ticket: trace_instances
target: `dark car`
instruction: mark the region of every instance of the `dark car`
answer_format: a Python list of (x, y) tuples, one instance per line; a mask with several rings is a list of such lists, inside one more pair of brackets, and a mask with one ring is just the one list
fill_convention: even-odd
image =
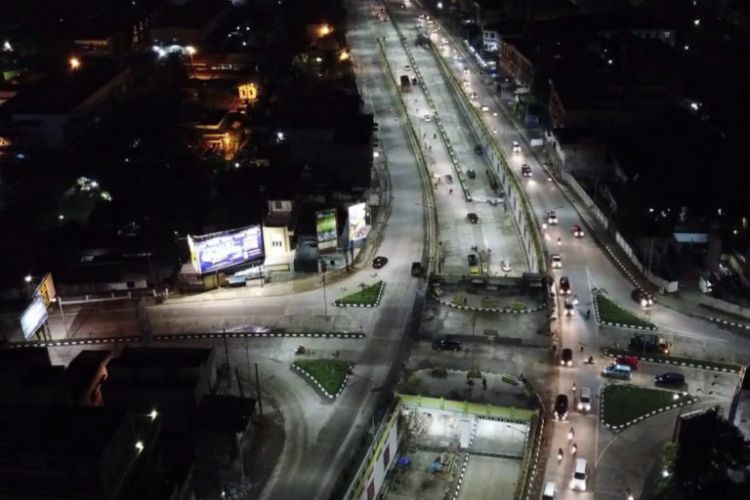
[(411, 82), (413, 86), (416, 86), (418, 83), (418, 81), (416, 77), (412, 77)]
[(479, 218), (476, 213), (468, 213), (467, 215), (467, 219), (470, 223), (474, 224), (478, 223)]
[(475, 145), (474, 150), (477, 155), (482, 155), (483, 153), (483, 149), (481, 145)]
[(561, 351), (560, 365), (569, 367), (573, 365), (572, 358), (573, 356), (572, 351), (570, 348), (566, 348)]
[(664, 386), (668, 385), (675, 386), (681, 386), (685, 384), (685, 378), (683, 374), (673, 372), (669, 372), (655, 376), (655, 384)]
[(530, 166), (524, 163), (521, 167), (521, 175), (524, 177), (528, 178), (532, 177), (532, 171)]
[(584, 232), (580, 226), (576, 224), (572, 226), (571, 231), (574, 237), (578, 238), (582, 238), (584, 236)]
[(569, 401), (567, 395), (559, 394), (556, 398), (554, 406), (554, 418), (557, 420), (566, 420), (568, 415)]
[(476, 177), (476, 174), (474, 170), (468, 169), (466, 172), (468, 178), (473, 179), (477, 178)]
[(373, 268), (378, 269), (382, 268), (383, 267), (387, 264), (388, 260), (386, 257), (380, 256), (378, 256), (374, 258), (373, 263)]
[(562, 276), (559, 281), (559, 289), (561, 294), (568, 295), (571, 293), (571, 288), (569, 280), (569, 278), (565, 276)]
[(422, 276), (422, 266), (421, 262), (413, 262), (411, 266), (411, 275), (414, 277), (418, 277)]
[(641, 289), (637, 288), (631, 292), (631, 297), (635, 302), (640, 304), (642, 308), (647, 309), (651, 307), (654, 303), (653, 296), (647, 292)]
[(447, 336), (439, 340), (433, 342), (432, 347), (435, 350), (462, 351), (462, 344), (460, 340), (456, 338)]
[(472, 267), (478, 265), (478, 259), (476, 255), (472, 253), (467, 256), (468, 265)]

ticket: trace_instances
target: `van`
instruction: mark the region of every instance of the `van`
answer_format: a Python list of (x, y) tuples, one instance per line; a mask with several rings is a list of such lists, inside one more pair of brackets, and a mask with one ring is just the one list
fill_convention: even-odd
[(589, 472), (587, 459), (581, 458), (576, 459), (570, 484), (571, 490), (586, 491)]
[(543, 491), (541, 499), (544, 500), (554, 500), (556, 496), (557, 488), (555, 483), (549, 480), (545, 485)]

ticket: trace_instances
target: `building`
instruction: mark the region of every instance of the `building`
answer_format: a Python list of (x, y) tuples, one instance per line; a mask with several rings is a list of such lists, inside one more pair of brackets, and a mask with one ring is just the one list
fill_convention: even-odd
[(130, 77), (130, 72), (128, 68), (113, 60), (102, 58), (91, 58), (87, 59), (71, 59), (65, 68), (48, 74), (43, 79), (22, 89), (0, 107), (0, 116), (10, 127), (27, 135), (29, 143), (48, 149), (60, 149), (68, 146), (83, 138), (105, 111), (105, 106), (109, 99), (126, 88)]
[(243, 445), (243, 441), (251, 427), (251, 419), (254, 413), (255, 400), (249, 398), (232, 396), (207, 395), (202, 400), (195, 417), (194, 428), (196, 455), (204, 459), (213, 460), (225, 466), (229, 466)]
[(214, 349), (190, 348), (156, 348), (126, 347), (120, 356), (111, 360), (107, 366), (108, 376), (102, 387), (103, 401), (107, 407), (126, 408), (136, 413), (147, 414), (156, 408), (163, 418), (165, 427), (180, 430), (189, 428), (190, 420), (203, 398), (216, 385), (216, 367), (215, 353)]
[(211, 0), (192, 0), (178, 4), (172, 4), (166, 7), (154, 21), (149, 31), (152, 41), (158, 45), (168, 45), (175, 44), (183, 46), (198, 45), (210, 35), (231, 12), (231, 2)]
[(3, 407), (0, 412), (0, 497), (7, 499), (44, 500), (64, 498), (71, 500), (115, 500), (123, 489), (141, 454), (141, 450), (151, 446), (155, 422), (146, 417), (134, 417), (124, 411), (106, 408), (37, 405), (27, 406)]

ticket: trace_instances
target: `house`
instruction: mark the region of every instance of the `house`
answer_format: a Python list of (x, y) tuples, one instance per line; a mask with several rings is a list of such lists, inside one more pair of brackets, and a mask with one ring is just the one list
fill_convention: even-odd
[(15, 129), (24, 131), (29, 138), (29, 142), (48, 149), (60, 149), (68, 146), (85, 137), (88, 130), (94, 127), (109, 100), (128, 85), (130, 72), (128, 68), (113, 60), (104, 58), (73, 58), (64, 69), (60, 68), (48, 74), (38, 82), (20, 89), (16, 94), (0, 106), (0, 116), (4, 117)]
[(106, 407), (125, 408), (139, 414), (147, 414), (156, 409), (163, 418), (165, 426), (172, 429), (184, 430), (189, 427), (191, 417), (199, 406), (202, 399), (216, 384), (216, 363), (214, 348), (162, 348), (126, 347), (120, 356), (111, 360), (107, 366), (108, 376), (102, 386), (103, 400)]

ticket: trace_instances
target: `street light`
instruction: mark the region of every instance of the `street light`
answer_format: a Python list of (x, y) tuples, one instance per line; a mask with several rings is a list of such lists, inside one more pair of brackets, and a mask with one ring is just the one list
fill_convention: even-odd
[(32, 280), (32, 276), (29, 274), (27, 274), (24, 278), (25, 283), (30, 284)]
[(197, 51), (195, 47), (191, 45), (187, 45), (185, 49), (186, 53), (188, 54), (190, 58), (191, 66), (193, 65), (193, 58)]
[(75, 71), (81, 68), (81, 60), (74, 56), (70, 58), (68, 62), (71, 70)]

